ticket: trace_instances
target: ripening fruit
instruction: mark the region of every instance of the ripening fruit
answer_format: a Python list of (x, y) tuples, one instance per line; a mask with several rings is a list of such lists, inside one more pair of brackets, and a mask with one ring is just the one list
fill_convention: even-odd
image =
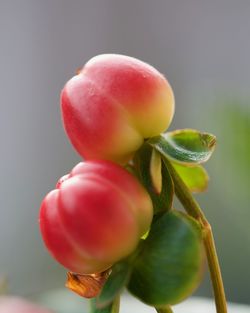
[(150, 197), (133, 175), (121, 167), (109, 161), (88, 161), (79, 163), (70, 173), (59, 180), (55, 189), (46, 196), (42, 203), (40, 211), (40, 227), (44, 241), (48, 249), (55, 259), (71, 271), (81, 274), (87, 274), (101, 272), (107, 269), (114, 263), (127, 256), (134, 251), (142, 235), (149, 229), (152, 219), (153, 211)]
[(171, 122), (174, 112), (174, 96), (171, 87), (165, 77), (153, 67), (137, 59), (123, 55), (109, 54), (103, 54), (95, 57), (88, 61), (79, 73), (67, 82), (61, 94), (61, 107), (64, 125), (66, 131), (74, 147), (84, 159), (105, 159), (124, 164), (130, 159), (143, 143), (144, 139), (156, 136), (165, 131)]
[(9, 296), (0, 296), (0, 313), (52, 313), (52, 312), (44, 308), (42, 308), (21, 298), (17, 297)]

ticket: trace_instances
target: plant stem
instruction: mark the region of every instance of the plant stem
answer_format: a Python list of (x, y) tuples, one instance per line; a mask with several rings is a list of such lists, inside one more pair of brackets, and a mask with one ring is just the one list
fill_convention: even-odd
[(156, 311), (159, 313), (173, 313), (173, 311), (169, 305), (168, 307), (162, 308), (156, 308)]
[(227, 313), (227, 306), (225, 294), (221, 272), (217, 254), (213, 236), (212, 229), (200, 207), (183, 181), (173, 167), (170, 161), (164, 158), (164, 162), (168, 168), (174, 182), (175, 192), (178, 198), (189, 215), (190, 215), (198, 221), (201, 226), (203, 235), (203, 241), (206, 252), (211, 279), (213, 287), (214, 294), (217, 313)]

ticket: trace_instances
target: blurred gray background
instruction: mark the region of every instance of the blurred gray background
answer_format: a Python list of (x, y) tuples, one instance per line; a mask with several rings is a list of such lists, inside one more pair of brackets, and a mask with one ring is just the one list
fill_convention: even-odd
[[(88, 59), (97, 54), (110, 52), (130, 55), (150, 63), (166, 75), (174, 90), (176, 98), (176, 114), (170, 129), (189, 127), (212, 132), (218, 136), (218, 149), (208, 165), (211, 181), (208, 192), (197, 197), (213, 227), (224, 278), (226, 292), (230, 301), (250, 303), (250, 212), (249, 208), (250, 172), (249, 168), (250, 160), (250, 104), (250, 0), (209, 0), (125, 0), (70, 0), (22, 0), (0, 0), (0, 58), (1, 80), (0, 126), (1, 154), (0, 171), (1, 175), (0, 204), (0, 277), (8, 277), (10, 292), (26, 295), (62, 286), (65, 278), (65, 270), (52, 260), (44, 248), (40, 237), (37, 220), (40, 203), (46, 193), (53, 188), (57, 178), (68, 172), (80, 159), (71, 147), (63, 131), (59, 107), (59, 94), (64, 84)], [(212, 296), (209, 281), (207, 277), (196, 295)]]

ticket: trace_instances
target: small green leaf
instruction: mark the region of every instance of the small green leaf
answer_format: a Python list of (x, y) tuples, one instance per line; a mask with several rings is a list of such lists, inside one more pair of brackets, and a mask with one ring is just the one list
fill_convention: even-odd
[(90, 302), (90, 312), (93, 313), (119, 313), (120, 303), (120, 298), (119, 296), (115, 298), (113, 302), (105, 307), (101, 308), (98, 308), (96, 300), (96, 298), (91, 299)]
[(118, 294), (120, 294), (123, 288), (127, 283), (128, 282), (131, 270), (131, 266), (126, 262), (119, 262), (121, 263), (117, 263), (112, 267), (112, 271), (102, 290), (100, 294), (96, 299), (96, 306), (100, 308), (103, 307), (107, 306), (109, 304), (115, 299)]
[(194, 164), (198, 164), (206, 162), (211, 156), (216, 144), (216, 139), (214, 135), (207, 133), (202, 133), (196, 130), (188, 129), (184, 129), (166, 133), (160, 136), (154, 137), (146, 141), (163, 155), (177, 162), (191, 165)]
[(150, 170), (151, 160), (153, 148), (149, 144), (144, 144), (140, 150), (136, 154), (134, 158), (134, 163), (138, 178), (149, 193), (151, 197), (153, 204), (155, 213), (162, 211), (168, 211), (171, 209), (173, 200), (174, 192), (174, 188), (173, 184), (172, 179), (167, 168), (161, 160), (161, 166), (162, 186), (160, 194), (157, 193), (151, 177)]
[(185, 214), (175, 211), (171, 211), (156, 219), (151, 228), (149, 235), (146, 240), (142, 242), (140, 253), (135, 261), (128, 287), (129, 291), (144, 302), (155, 307), (161, 307), (178, 303), (191, 294), (198, 285), (200, 281), (201, 268), (203, 257), (201, 231), (196, 221)]
[(178, 164), (174, 162), (172, 162), (172, 164), (175, 169), (184, 182), (187, 186), (191, 192), (202, 192), (206, 190), (208, 186), (209, 177), (206, 170), (200, 165), (192, 167), (188, 167), (184, 165)]

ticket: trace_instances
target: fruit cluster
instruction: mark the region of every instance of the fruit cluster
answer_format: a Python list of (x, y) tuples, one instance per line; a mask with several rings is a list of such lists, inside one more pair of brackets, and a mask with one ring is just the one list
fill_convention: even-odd
[(146, 139), (159, 135), (168, 128), (174, 113), (174, 98), (172, 90), (165, 77), (153, 67), (134, 58), (121, 55), (108, 54), (95, 57), (88, 61), (79, 73), (67, 82), (61, 94), (61, 107), (64, 126), (71, 142), (80, 155), (85, 161), (78, 164), (69, 174), (62, 177), (57, 184), (55, 189), (46, 196), (42, 203), (40, 211), (40, 228), (45, 243), (52, 256), (70, 271), (81, 274), (99, 273), (109, 268), (115, 263), (131, 254), (136, 248), (142, 236), (149, 230), (153, 216), (153, 206), (151, 198), (137, 178), (125, 168), (132, 160), (134, 155), (140, 148)]

